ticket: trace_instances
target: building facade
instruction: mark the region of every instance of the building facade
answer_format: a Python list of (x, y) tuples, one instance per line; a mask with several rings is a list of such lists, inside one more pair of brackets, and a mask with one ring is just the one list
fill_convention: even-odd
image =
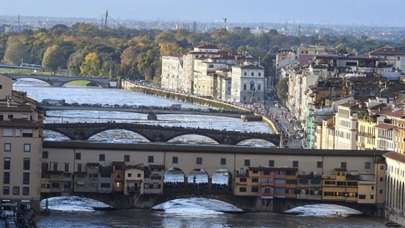
[(12, 90), (12, 80), (4, 76), (0, 76), (0, 143), (2, 148), (0, 154), (0, 178), (1, 182), (0, 199), (11, 200), (30, 200), (36, 204), (40, 198), (41, 162), (40, 164), (42, 149), (42, 116), (38, 111), (36, 102), (27, 97), (26, 94), (18, 92)]

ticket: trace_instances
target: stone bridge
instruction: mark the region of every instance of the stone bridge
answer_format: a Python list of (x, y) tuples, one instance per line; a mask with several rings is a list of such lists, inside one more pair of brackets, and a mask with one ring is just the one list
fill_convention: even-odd
[(8, 75), (4, 75), (15, 81), (19, 79), (35, 79), (46, 82), (47, 83), (52, 86), (57, 87), (62, 87), (69, 82), (83, 80), (87, 81), (93, 85), (105, 88), (109, 88), (111, 80), (107, 78), (97, 77), (91, 77), (69, 76), (58, 76), (36, 75), (14, 75), (10, 74)]
[(262, 133), (253, 133), (233, 131), (228, 131), (209, 129), (175, 127), (158, 126), (132, 123), (122, 123), (108, 122), (106, 123), (48, 123), (44, 124), (44, 129), (60, 133), (73, 140), (87, 140), (91, 137), (99, 133), (110, 130), (115, 130), (119, 129), (126, 130), (137, 133), (152, 142), (167, 142), (177, 137), (187, 135), (196, 135), (205, 136), (215, 141), (220, 144), (236, 145), (244, 140), (259, 139), (270, 142), (277, 146), (280, 146), (280, 137), (278, 134)]

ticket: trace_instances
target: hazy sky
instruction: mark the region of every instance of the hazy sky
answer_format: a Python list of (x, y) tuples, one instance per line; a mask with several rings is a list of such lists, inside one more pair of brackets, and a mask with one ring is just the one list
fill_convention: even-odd
[(113, 18), (144, 20), (160, 20), (217, 21), (224, 17), (228, 17), (230, 22), (289, 22), (335, 24), (356, 24), (379, 25), (405, 26), (405, 0), (0, 0), (0, 15), (17, 15), (79, 17), (100, 17), (107, 8)]

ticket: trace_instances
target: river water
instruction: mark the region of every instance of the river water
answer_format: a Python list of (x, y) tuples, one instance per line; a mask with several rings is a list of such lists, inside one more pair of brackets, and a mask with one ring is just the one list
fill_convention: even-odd
[[(59, 228), (84, 227), (88, 228), (107, 227), (165, 227), (169, 228), (176, 227), (192, 228), (219, 227), (285, 227), (289, 228), (302, 227), (384, 227), (384, 221), (369, 217), (327, 218), (303, 217), (289, 215), (266, 213), (222, 214), (203, 215), (171, 214), (146, 210), (139, 210), (102, 211), (83, 213), (52, 212), (49, 216), (41, 218), (38, 224), (39, 227), (55, 227)], [(109, 120), (163, 125), (168, 126), (176, 126), (195, 127), (232, 130), (251, 132), (271, 132), (271, 128), (260, 122), (245, 123), (238, 119), (221, 117), (182, 115), (158, 115), (158, 121), (147, 121), (144, 114), (113, 112), (66, 111), (60, 112), (49, 112), (50, 117), (45, 118), (47, 122), (97, 122)], [(106, 104), (164, 106), (170, 106), (174, 104), (180, 104), (187, 108), (206, 108), (206, 107), (133, 92), (124, 91), (115, 89), (87, 88), (59, 88), (47, 87), (35, 81), (20, 81), (13, 87), (17, 90), (27, 92), (28, 95), (38, 101), (45, 99), (64, 99), (69, 103)], [(145, 140), (134, 133), (123, 131), (108, 131), (92, 137), (92, 140), (111, 143), (118, 142), (141, 142)], [(177, 140), (186, 143), (215, 143), (206, 138), (195, 136), (187, 136)], [(63, 136), (48, 131), (47, 140), (64, 140)], [(255, 142), (245, 142), (246, 145), (269, 146), (267, 143), (253, 141)]]
[(179, 227), (186, 228), (211, 228), (234, 227), (256, 227), (295, 228), (299, 227), (334, 228), (368, 228), (385, 227), (383, 220), (366, 217), (332, 218), (298, 217), (300, 216), (269, 213), (222, 214), (214, 215), (193, 216), (166, 214), (163, 212), (155, 212), (147, 210), (135, 210), (130, 210), (103, 212), (83, 213), (72, 213), (52, 212), (50, 216), (42, 218), (37, 226), (42, 227), (84, 227), (88, 228), (109, 227), (156, 227), (175, 228)]
[[(226, 130), (246, 132), (271, 132), (270, 128), (262, 122), (244, 122), (237, 118), (199, 115), (158, 115), (158, 121), (153, 121), (147, 120), (147, 114), (118, 112), (96, 111), (49, 111), (44, 122), (105, 122), (109, 121), (126, 122), (157, 125), (215, 129), (220, 130)], [(26, 92), (28, 96), (40, 102), (45, 99), (51, 99), (64, 100), (68, 103), (114, 105), (128, 105), (157, 106), (168, 107), (175, 104), (181, 104), (183, 108), (207, 109), (207, 107), (199, 105), (173, 100), (166, 99), (161, 97), (116, 89), (110, 89), (83, 87), (78, 88), (72, 87), (49, 87), (38, 81), (34, 80), (21, 80), (14, 83), (14, 89)], [(147, 142), (147, 139), (135, 133), (123, 130), (112, 130), (93, 136), (91, 140), (100, 142), (117, 143), (124, 143)], [(174, 139), (170, 142), (183, 143), (206, 144), (215, 144), (216, 142), (204, 136), (186, 135)], [(249, 140), (241, 143), (241, 145), (258, 146), (273, 146), (272, 144), (262, 140)], [(67, 140), (67, 138), (55, 132), (46, 132), (44, 137), (48, 140)]]

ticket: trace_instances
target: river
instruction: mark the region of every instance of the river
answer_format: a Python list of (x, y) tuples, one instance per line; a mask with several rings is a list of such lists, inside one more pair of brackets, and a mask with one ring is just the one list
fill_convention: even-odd
[(81, 213), (74, 213), (52, 212), (50, 216), (42, 218), (38, 224), (39, 227), (84, 227), (88, 228), (115, 227), (138, 227), (175, 228), (177, 227), (188, 228), (253, 227), (296, 228), (298, 227), (335, 228), (370, 228), (385, 227), (383, 220), (366, 217), (332, 218), (298, 217), (300, 216), (269, 213), (222, 214), (216, 215), (191, 216), (166, 214), (163, 212), (155, 212), (147, 210), (140, 210), (135, 209), (105, 212)]
[[(192, 228), (219, 227), (285, 227), (289, 228), (304, 227), (384, 227), (384, 221), (368, 217), (330, 218), (301, 217), (297, 216), (269, 213), (222, 214), (204, 215), (178, 215), (146, 210), (135, 210), (100, 211), (89, 213), (81, 213), (53, 212), (48, 216), (41, 218), (38, 224), (39, 227), (55, 227), (60, 228), (65, 227), (69, 228), (78, 227), (94, 228), (99, 227), (165, 227), (169, 228), (176, 227)], [(253, 132), (269, 132), (272, 130), (267, 125), (261, 122), (244, 123), (240, 119), (220, 117), (183, 115), (158, 115), (158, 121), (146, 121), (146, 115), (133, 113), (111, 112), (69, 111), (58, 112), (54, 111), (47, 114), (55, 117), (47, 117), (45, 122), (77, 122), (81, 121), (98, 122), (110, 119), (117, 121), (175, 126), (198, 127)], [(203, 109), (207, 107), (162, 98), (154, 96), (114, 89), (88, 88), (60, 88), (48, 87), (36, 81), (23, 81), (13, 85), (16, 90), (27, 92), (28, 96), (38, 101), (45, 99), (65, 99), (67, 103), (110, 104), (117, 104), (163, 106), (170, 106), (174, 104), (182, 104), (183, 107)], [(103, 132), (93, 137), (92, 140), (112, 143), (117, 142), (138, 142), (145, 139), (134, 133), (122, 131)], [(213, 143), (208, 139), (192, 136), (177, 140), (189, 143)], [(48, 131), (46, 140), (63, 140), (63, 136)], [(245, 145), (268, 146), (257, 142), (250, 142)]]
[[(221, 130), (249, 132), (271, 132), (271, 128), (262, 122), (244, 122), (238, 118), (198, 115), (158, 115), (158, 121), (153, 121), (147, 120), (147, 114), (119, 112), (95, 111), (51, 111), (47, 113), (48, 116), (44, 122), (105, 122), (109, 121), (124, 122), (128, 122), (168, 126), (175, 126), (199, 128), (205, 128)], [(15, 90), (26, 92), (28, 96), (40, 102), (45, 99), (56, 99), (60, 100), (64, 99), (68, 103), (91, 104), (114, 105), (128, 105), (157, 106), (168, 107), (174, 104), (181, 104), (183, 108), (206, 109), (208, 107), (140, 93), (115, 89), (109, 89), (89, 87), (50, 87), (40, 81), (23, 79), (18, 81), (14, 85)], [(94, 136), (90, 139), (98, 142), (121, 143), (126, 143), (147, 142), (148, 140), (135, 133), (123, 130), (111, 130)], [(205, 144), (215, 144), (216, 142), (204, 136), (186, 135), (174, 139), (170, 142), (182, 143)], [(260, 146), (274, 146), (270, 143), (262, 140), (247, 140), (239, 145)], [(67, 138), (55, 132), (50, 132), (46, 131), (44, 135), (46, 140), (67, 140)]]

